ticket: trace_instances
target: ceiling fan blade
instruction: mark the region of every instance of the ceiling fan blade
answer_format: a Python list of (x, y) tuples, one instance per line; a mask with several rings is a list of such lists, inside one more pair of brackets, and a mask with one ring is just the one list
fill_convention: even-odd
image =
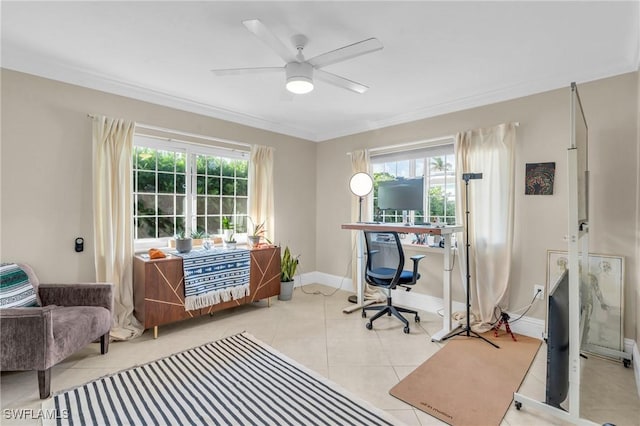
[(292, 51), (285, 46), (260, 20), (256, 19), (242, 21), (246, 28), (260, 39), (273, 50), (287, 63), (292, 62), (296, 60), (295, 56)]
[(312, 58), (307, 61), (315, 68), (319, 68), (342, 61), (372, 52), (383, 49), (382, 43), (377, 38), (370, 38), (335, 50), (321, 54)]
[(322, 70), (315, 70), (314, 75), (317, 79), (321, 80), (339, 87), (361, 94), (366, 92), (370, 87), (364, 85), (339, 76)]
[(217, 76), (235, 75), (259, 73), (283, 71), (285, 69), (282, 67), (255, 67), (251, 68), (243, 68), (221, 69), (216, 69), (210, 71)]

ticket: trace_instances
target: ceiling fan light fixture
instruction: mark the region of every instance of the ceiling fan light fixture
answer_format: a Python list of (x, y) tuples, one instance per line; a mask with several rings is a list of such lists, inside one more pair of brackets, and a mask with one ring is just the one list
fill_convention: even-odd
[(287, 64), (285, 68), (286, 74), (286, 90), (295, 94), (305, 94), (310, 92), (314, 89), (313, 78), (313, 67), (307, 63), (292, 62)]
[(312, 91), (314, 87), (313, 82), (303, 77), (294, 77), (287, 80), (286, 86), (287, 90), (295, 94), (304, 94), (308, 93)]

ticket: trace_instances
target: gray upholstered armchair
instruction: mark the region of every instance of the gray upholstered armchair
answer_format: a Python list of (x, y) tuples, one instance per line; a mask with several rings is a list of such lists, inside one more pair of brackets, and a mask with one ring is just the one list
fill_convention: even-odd
[(66, 284), (40, 284), (32, 269), (26, 265), (19, 265), (26, 273), (35, 290), (41, 307), (17, 307), (0, 309), (0, 371), (11, 371), (37, 370), (40, 398), (47, 398), (50, 394), (51, 367), (92, 342), (100, 339), (102, 355), (108, 351), (109, 335), (112, 323), (113, 299), (113, 285), (108, 283)]

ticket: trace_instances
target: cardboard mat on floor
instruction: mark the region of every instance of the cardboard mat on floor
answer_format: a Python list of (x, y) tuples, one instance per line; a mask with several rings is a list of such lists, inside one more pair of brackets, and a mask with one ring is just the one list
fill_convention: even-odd
[(451, 425), (479, 425), (488, 426), (500, 424), (512, 401), (514, 392), (518, 390), (541, 344), (540, 340), (515, 334), (517, 341), (513, 341), (510, 335), (501, 331), (496, 339), (492, 331), (482, 335), (501, 347), (497, 349), (480, 339), (464, 335), (452, 338), (446, 342), (445, 346), (390, 390), (391, 395)]

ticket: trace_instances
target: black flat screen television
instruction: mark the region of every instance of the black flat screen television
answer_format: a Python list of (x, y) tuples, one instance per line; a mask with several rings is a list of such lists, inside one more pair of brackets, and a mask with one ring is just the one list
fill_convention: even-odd
[(548, 301), (547, 359), (546, 390), (545, 403), (560, 409), (561, 404), (567, 397), (569, 385), (569, 274), (566, 269), (550, 291)]
[(398, 210), (402, 211), (415, 210), (423, 210), (424, 206), (424, 179), (422, 177), (407, 179), (399, 178), (394, 180), (378, 182), (378, 207), (383, 210)]

